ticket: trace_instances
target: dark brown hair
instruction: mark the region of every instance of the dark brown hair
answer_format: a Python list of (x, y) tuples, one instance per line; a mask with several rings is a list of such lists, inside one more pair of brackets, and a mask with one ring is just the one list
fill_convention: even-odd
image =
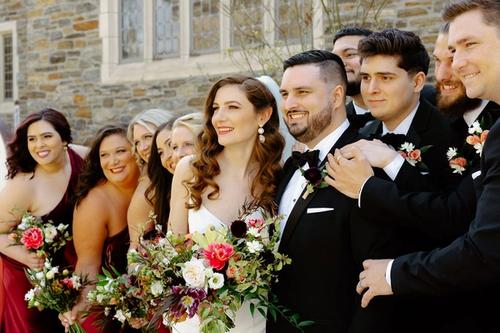
[(265, 134), (265, 142), (261, 144), (256, 134), (256, 142), (250, 160), (257, 165), (257, 172), (251, 184), (251, 193), (259, 207), (263, 208), (269, 213), (274, 213), (275, 209), (274, 198), (276, 190), (278, 175), (281, 169), (280, 161), (285, 141), (279, 131), (279, 117), (276, 102), (271, 92), (261, 82), (254, 78), (245, 76), (232, 76), (221, 79), (213, 85), (208, 95), (205, 105), (205, 124), (202, 132), (198, 137), (197, 146), (199, 153), (192, 162), (194, 179), (185, 183), (190, 193), (191, 202), (187, 207), (198, 209), (201, 205), (203, 191), (208, 187), (214, 188), (208, 195), (208, 199), (216, 199), (219, 192), (219, 185), (214, 181), (214, 177), (220, 174), (220, 168), (215, 157), (225, 148), (218, 143), (217, 134), (212, 124), (213, 108), (213, 103), (217, 92), (221, 87), (233, 85), (242, 90), (255, 109), (257, 114), (269, 107), (273, 108), (270, 118), (263, 127)]
[(99, 129), (94, 140), (91, 145), (90, 151), (84, 160), (84, 164), (80, 174), (78, 184), (75, 192), (76, 200), (76, 206), (86, 197), (90, 190), (100, 182), (106, 178), (100, 164), (100, 157), (99, 150), (102, 142), (105, 138), (115, 134), (120, 135), (127, 139), (126, 129), (123, 127), (112, 125), (107, 125)]
[(380, 55), (394, 56), (399, 58), (398, 66), (411, 74), (415, 74), (419, 72), (428, 73), (430, 58), (426, 50), (419, 37), (412, 32), (395, 29), (387, 29), (382, 31), (373, 33), (359, 42), (358, 49), (362, 62), (364, 58)]
[(500, 27), (500, 2), (497, 0), (458, 0), (450, 3), (446, 5), (442, 16), (444, 20), (448, 22), (453, 21), (457, 17), (467, 12), (474, 10), (480, 10), (485, 24), (492, 26)]
[(170, 211), (170, 198), (173, 175), (162, 166), (160, 155), (159, 157), (156, 141), (158, 134), (163, 130), (171, 130), (176, 117), (158, 127), (154, 134), (152, 142), (151, 151), (147, 167), (148, 176), (150, 180), (150, 184), (146, 190), (144, 195), (149, 204), (153, 207), (155, 215), (157, 216), (157, 222), (163, 227), (163, 231), (166, 231), (167, 224)]
[(60, 112), (54, 109), (48, 108), (30, 114), (19, 124), (13, 137), (8, 144), (8, 156), (6, 161), (8, 172), (7, 177), (10, 179), (14, 178), (18, 172), (29, 173), (33, 173), (37, 164), (29, 152), (27, 142), (27, 134), (29, 126), (35, 122), (43, 120), (49, 122), (60, 136), (62, 141), (68, 144), (72, 142), (72, 139), (70, 126), (65, 116)]

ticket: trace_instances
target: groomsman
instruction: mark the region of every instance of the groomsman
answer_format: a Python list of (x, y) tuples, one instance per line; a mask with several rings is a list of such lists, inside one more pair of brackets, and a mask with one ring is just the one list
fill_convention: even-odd
[[(388, 29), (373, 34), (361, 40), (358, 47), (361, 57), (361, 93), (365, 102), (376, 120), (364, 127), (360, 133), (373, 138), (377, 138), (390, 145), (395, 149), (382, 164), (375, 166), (380, 168), (403, 189), (416, 190), (433, 190), (447, 187), (447, 178), (443, 176), (447, 170), (446, 151), (450, 144), (450, 133), (448, 124), (442, 116), (431, 104), (421, 97), (430, 59), (419, 37), (412, 33), (395, 29)], [(413, 144), (413, 149), (403, 149), (405, 144)], [(395, 151), (405, 153), (404, 158)]]
[[(358, 293), (363, 294), (362, 306), (367, 306), (375, 295), (459, 295), (466, 300), (462, 304), (462, 311), (456, 314), (458, 322), (464, 323), (454, 331), (495, 332), (499, 327), (496, 308), (489, 306), (489, 300), (494, 299), (500, 295), (498, 284), (500, 277), (500, 244), (499, 240), (500, 228), (500, 211), (497, 206), (500, 199), (500, 122), (497, 121), (490, 131), (482, 152), (477, 204), (477, 212), (466, 233), (447, 246), (427, 253), (423, 252), (415, 253), (399, 257), (394, 260), (368, 260), (364, 262), (365, 271), (360, 274), (357, 289)], [(500, 102), (500, 61), (491, 55), (500, 54), (500, 2), (492, 0), (464, 0), (448, 4), (443, 15), (450, 24), (448, 43), (453, 53), (453, 67), (465, 85), (467, 96)], [(338, 155), (340, 164), (350, 163)], [(335, 164), (335, 158), (330, 161)]]
[(360, 71), (361, 64), (358, 49), (358, 44), (360, 40), (372, 34), (371, 30), (359, 27), (347, 27), (338, 31), (333, 38), (333, 47), (332, 52), (339, 56), (342, 60), (345, 66), (347, 77), (347, 86), (346, 95), (353, 99), (346, 105), (346, 115), (352, 127), (361, 128), (374, 119), (363, 100), (360, 89), (361, 84)]

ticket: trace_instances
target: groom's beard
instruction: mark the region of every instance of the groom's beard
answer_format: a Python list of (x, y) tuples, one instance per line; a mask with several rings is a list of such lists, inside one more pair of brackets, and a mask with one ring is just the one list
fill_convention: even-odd
[(357, 81), (351, 81), (347, 83), (346, 94), (348, 96), (355, 96), (359, 94), (360, 94), (360, 90), (361, 82), (360, 80), (355, 80)]
[(286, 121), (284, 121), (291, 135), (298, 141), (302, 143), (310, 142), (316, 138), (324, 129), (330, 125), (333, 117), (332, 111), (333, 107), (333, 104), (330, 100), (327, 105), (320, 111), (314, 115), (309, 114), (309, 118), (307, 123), (305, 127), (300, 128), (295, 126), (291, 128)]

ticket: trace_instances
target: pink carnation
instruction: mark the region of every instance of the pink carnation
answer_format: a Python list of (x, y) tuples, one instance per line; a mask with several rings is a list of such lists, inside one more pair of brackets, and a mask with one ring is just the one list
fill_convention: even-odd
[(229, 259), (234, 253), (234, 249), (231, 244), (225, 243), (212, 243), (204, 250), (204, 254), (205, 258), (209, 261), (210, 266), (217, 270), (223, 269), (226, 263)]
[(43, 237), (43, 233), (41, 229), (37, 227), (31, 227), (23, 232), (21, 240), (22, 244), (28, 249), (32, 249), (36, 250), (38, 249), (43, 245), (44, 241)]

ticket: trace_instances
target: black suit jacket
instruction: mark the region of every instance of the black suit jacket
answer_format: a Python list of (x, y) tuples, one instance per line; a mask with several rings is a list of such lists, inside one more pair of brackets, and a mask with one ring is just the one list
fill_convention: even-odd
[[(451, 133), (448, 123), (440, 113), (428, 102), (421, 97), (419, 106), (407, 134), (408, 141), (414, 144), (417, 149), (426, 146), (431, 146), (426, 152), (422, 154), (422, 160), (428, 168), (428, 174), (423, 175), (423, 171), (405, 161), (398, 174), (395, 181), (399, 188), (403, 190), (420, 191), (441, 190), (454, 186), (453, 179), (449, 170), (446, 152), (450, 145)], [(379, 120), (375, 120), (360, 131), (361, 134), (368, 137), (382, 134), (382, 122)], [(396, 150), (400, 147), (394, 147)]]
[(455, 311), (455, 331), (498, 332), (500, 328), (497, 318), (496, 307), (489, 306), (489, 300), (496, 299), (500, 294), (499, 282), (500, 276), (500, 210), (498, 206), (500, 199), (500, 121), (497, 121), (490, 131), (489, 136), (484, 146), (481, 161), (480, 185), (478, 190), (477, 205), (475, 216), (466, 233), (453, 241), (450, 245), (430, 252), (421, 252), (409, 254), (395, 259), (391, 272), (392, 288), (395, 294), (404, 295), (418, 294), (422, 295), (447, 295)]
[[(280, 251), (288, 255), (292, 260), (292, 264), (284, 268), (279, 277), (279, 281), (272, 290), (278, 297), (281, 304), (298, 314), (304, 319), (314, 321), (314, 325), (303, 329), (308, 333), (330, 333), (379, 331), (392, 332), (390, 319), (393, 313), (393, 300), (377, 300), (371, 309), (362, 310), (355, 291), (355, 286), (363, 259), (372, 257), (383, 258), (392, 253), (402, 252), (387, 252), (389, 240), (393, 238), (390, 230), (381, 228), (361, 217), (356, 201), (343, 195), (332, 187), (327, 187), (322, 189), (317, 189), (305, 199), (300, 197), (291, 212), (286, 224), (280, 244)], [(267, 332), (278, 333), (299, 332), (282, 318), (278, 318), (278, 322), (268, 321)], [(285, 176), (278, 189), (277, 202), (280, 202), (282, 194), (296, 169), (290, 159), (285, 163), (284, 170)], [(349, 127), (330, 151), (360, 139), (355, 128)], [(316, 213), (308, 212), (309, 208), (326, 208), (331, 210)]]

